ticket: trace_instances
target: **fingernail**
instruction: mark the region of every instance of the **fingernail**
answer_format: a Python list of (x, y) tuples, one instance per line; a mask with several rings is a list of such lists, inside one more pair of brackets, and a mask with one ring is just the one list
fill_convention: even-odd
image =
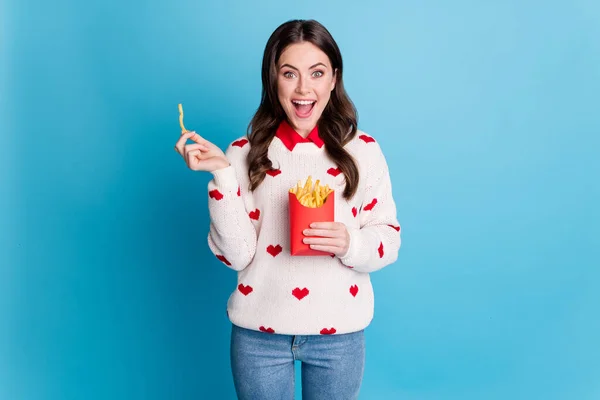
[(308, 230), (304, 230), (303, 233), (304, 235), (308, 235), (309, 230), (308, 232)]

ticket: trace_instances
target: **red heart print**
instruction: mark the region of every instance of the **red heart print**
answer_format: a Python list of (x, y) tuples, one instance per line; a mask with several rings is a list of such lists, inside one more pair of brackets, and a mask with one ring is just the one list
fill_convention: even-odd
[(237, 195), (238, 197), (241, 196), (241, 189), (239, 185), (238, 188)]
[(241, 148), (248, 143), (248, 140), (246, 139), (241, 139), (232, 143), (232, 146), (237, 146)]
[(271, 170), (267, 170), (266, 173), (271, 176), (274, 177), (280, 174), (281, 172), (281, 170), (279, 169), (269, 169)]
[(366, 211), (371, 211), (377, 203), (377, 198), (374, 198), (370, 203), (363, 207), (365, 208), (362, 208)]
[(265, 326), (260, 326), (259, 330), (263, 332), (272, 334), (276, 332), (270, 327), (268, 328), (263, 327)]
[(255, 209), (255, 210), (250, 212), (249, 215), (250, 218), (256, 220), (258, 220), (260, 216), (260, 211), (259, 209)]
[(363, 140), (366, 143), (370, 143), (375, 142), (375, 139), (372, 137), (363, 134), (358, 137)]
[(383, 258), (384, 252), (384, 247), (382, 242), (380, 242), (380, 245), (378, 249), (379, 254), (380, 258)]
[(399, 232), (400, 232), (401, 228), (400, 226), (396, 226), (389, 224), (387, 225), (391, 227), (394, 229)]
[(279, 244), (275, 246), (271, 245), (270, 244), (267, 248), (267, 252), (273, 256), (274, 257), (276, 257), (282, 251), (282, 247)]
[(359, 290), (357, 285), (352, 285), (354, 286), (351, 286), (349, 290), (352, 295), (352, 296), (356, 297), (356, 296), (358, 292), (358, 290)]
[(224, 263), (229, 266), (231, 266), (231, 263), (222, 255), (216, 255), (217, 258)]
[(209, 191), (209, 197), (212, 198), (216, 199), (218, 201), (222, 199), (223, 197), (223, 195), (219, 190), (215, 189), (211, 191)]
[(332, 327), (333, 328), (327, 329), (328, 328), (324, 328), (319, 332), (323, 335), (329, 335), (334, 334), (336, 333), (336, 329)]
[(338, 167), (334, 168), (333, 167), (329, 169), (328, 169), (327, 173), (335, 177), (337, 177), (341, 172), (341, 171)]
[(354, 217), (356, 217), (358, 212), (356, 208), (357, 207), (353, 207), (352, 209), (352, 213)]
[(240, 292), (246, 296), (252, 292), (253, 290), (253, 288), (252, 287), (248, 285), (249, 286), (242, 285), (244, 284), (239, 284), (238, 289)]
[(297, 287), (298, 288), (293, 289), (292, 291), (292, 295), (296, 297), (299, 300), (301, 300), (309, 294), (309, 290), (306, 288), (301, 289)]

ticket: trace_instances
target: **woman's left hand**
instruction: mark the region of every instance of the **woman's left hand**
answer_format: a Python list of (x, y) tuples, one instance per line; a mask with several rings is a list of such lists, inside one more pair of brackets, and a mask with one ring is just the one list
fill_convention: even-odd
[(331, 253), (338, 257), (345, 255), (349, 249), (350, 236), (345, 224), (338, 222), (315, 222), (310, 225), (310, 229), (303, 230), (303, 234), (306, 236), (303, 240), (304, 244), (309, 244), (311, 249)]

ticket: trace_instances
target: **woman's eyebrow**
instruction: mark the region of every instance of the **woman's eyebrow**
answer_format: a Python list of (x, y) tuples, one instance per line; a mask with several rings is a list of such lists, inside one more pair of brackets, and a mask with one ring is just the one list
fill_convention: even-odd
[[(281, 69), (285, 67), (287, 67), (295, 70), (298, 71), (298, 68), (295, 67), (289, 64), (284, 64), (279, 68)], [(324, 67), (326, 67), (326, 65), (324, 63), (320, 62), (315, 64), (308, 68), (311, 69), (312, 69), (320, 65)]]

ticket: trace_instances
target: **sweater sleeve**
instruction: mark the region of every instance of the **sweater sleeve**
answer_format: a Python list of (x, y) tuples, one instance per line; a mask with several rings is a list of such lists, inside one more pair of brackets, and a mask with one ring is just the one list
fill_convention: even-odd
[(252, 201), (252, 193), (248, 190), (248, 185), (246, 156), (249, 145), (245, 139), (240, 139), (229, 146), (225, 153), (230, 163), (228, 167), (213, 171), (213, 179), (208, 182), (208, 204), (210, 219), (210, 225), (208, 237), (209, 248), (220, 261), (233, 270), (240, 271), (250, 264), (255, 254), (257, 241), (256, 230), (249, 216), (246, 204)]
[(397, 220), (396, 207), (392, 193), (392, 188), (388, 165), (379, 145), (375, 142), (371, 145), (375, 147), (368, 166), (366, 176), (365, 194), (359, 217), (360, 228), (347, 227), (350, 235), (349, 250), (340, 259), (342, 263), (357, 272), (367, 273), (376, 271), (396, 261), (401, 243), (400, 231), (401, 227)]

